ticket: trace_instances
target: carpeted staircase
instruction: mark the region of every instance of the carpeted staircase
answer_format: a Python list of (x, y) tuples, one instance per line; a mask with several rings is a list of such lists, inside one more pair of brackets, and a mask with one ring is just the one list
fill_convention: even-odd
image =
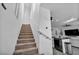
[(29, 24), (27, 24), (29, 25), (23, 24), (21, 28), (21, 29), (17, 42), (15, 49), (14, 55), (37, 55), (38, 54), (38, 50), (36, 46), (36, 45), (32, 32), (31, 28)]

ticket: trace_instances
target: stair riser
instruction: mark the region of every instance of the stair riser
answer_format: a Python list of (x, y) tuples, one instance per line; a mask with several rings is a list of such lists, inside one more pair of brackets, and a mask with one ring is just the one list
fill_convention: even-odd
[(26, 30), (22, 30), (19, 32), (32, 32), (32, 30), (28, 29)]
[(30, 29), (32, 28), (28, 26), (27, 28), (27, 26), (23, 26), (22, 29), (26, 29), (24, 28), (29, 29)]
[(32, 31), (21, 31), (21, 33), (32, 33)]
[(17, 38), (33, 38), (33, 35), (21, 35)]
[(38, 51), (39, 50), (35, 49), (31, 51), (22, 52), (18, 53), (14, 53), (14, 55), (34, 55), (38, 53)]
[(21, 33), (26, 34), (27, 34), (31, 33), (32, 35), (32, 32), (22, 32), (19, 34), (23, 34)]
[(36, 44), (30, 44), (28, 45), (24, 45), (16, 46), (16, 49), (14, 50), (23, 49), (29, 48), (36, 47)]
[(19, 35), (19, 37), (33, 37), (33, 35)]
[(18, 39), (25, 39), (32, 38), (34, 37), (18, 37)]
[(17, 43), (25, 43), (34, 42), (36, 40), (18, 40)]
[(34, 35), (31, 33), (21, 33), (18, 35)]
[(24, 29), (25, 30), (30, 29), (31, 31), (31, 27), (28, 27), (24, 26), (23, 28), (22, 26), (22, 31)]

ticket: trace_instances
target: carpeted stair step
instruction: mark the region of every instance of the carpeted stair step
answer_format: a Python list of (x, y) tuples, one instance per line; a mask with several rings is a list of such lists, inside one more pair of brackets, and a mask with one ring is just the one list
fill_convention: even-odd
[(27, 38), (29, 39), (20, 39), (16, 42), (19, 43), (25, 43), (34, 42), (36, 41), (32, 38)]
[(33, 38), (33, 35), (21, 35), (17, 38), (20, 39), (24, 38), (25, 39), (29, 38)]
[(14, 55), (34, 55), (38, 53), (38, 49), (35, 47), (31, 48), (25, 49), (16, 50), (14, 53)]
[(21, 33), (18, 35), (34, 35), (31, 33)]
[(19, 35), (19, 37), (29, 37), (29, 38), (34, 36), (32, 35)]
[(14, 50), (23, 49), (34, 47), (36, 46), (35, 42), (32, 42), (28, 43), (20, 43), (16, 45), (16, 49)]

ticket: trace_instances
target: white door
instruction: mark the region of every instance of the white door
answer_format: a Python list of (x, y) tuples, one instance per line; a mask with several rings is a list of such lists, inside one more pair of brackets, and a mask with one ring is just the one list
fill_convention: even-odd
[(40, 16), (39, 14), (40, 18), (40, 22), (39, 31), (44, 34), (51, 39), (46, 38), (44, 35), (39, 34), (39, 53), (42, 54), (50, 55), (53, 54), (52, 47), (52, 40), (51, 35), (52, 37), (51, 32), (51, 24), (50, 15), (50, 11), (49, 10), (44, 8), (40, 8)]

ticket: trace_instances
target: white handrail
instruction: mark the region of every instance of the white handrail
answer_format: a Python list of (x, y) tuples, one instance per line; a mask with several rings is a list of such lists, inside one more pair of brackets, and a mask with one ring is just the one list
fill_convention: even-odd
[(51, 38), (50, 38), (46, 35), (40, 31), (37, 32), (42, 35), (48, 39), (51, 40)]

